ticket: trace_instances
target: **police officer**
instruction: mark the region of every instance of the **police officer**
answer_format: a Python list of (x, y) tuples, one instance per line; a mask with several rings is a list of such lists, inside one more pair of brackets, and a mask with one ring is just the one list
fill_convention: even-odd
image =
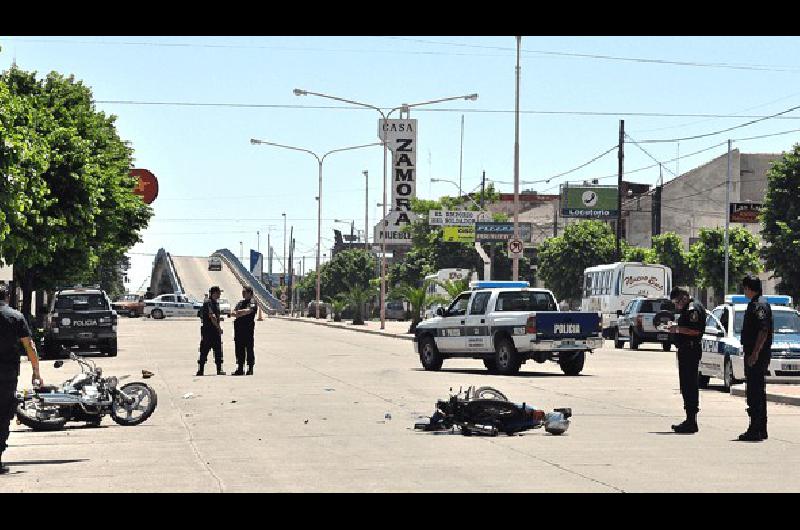
[(242, 291), (243, 298), (236, 306), (233, 315), (235, 319), (234, 324), (234, 335), (237, 370), (231, 375), (245, 375), (243, 369), (246, 357), (248, 367), (246, 375), (253, 375), (254, 359), (254, 336), (255, 316), (258, 309), (254, 299), (252, 287), (246, 285)]
[(217, 375), (226, 375), (222, 368), (223, 360), (223, 356), (221, 336), (223, 332), (220, 323), (220, 311), (218, 301), (221, 295), (221, 289), (217, 286), (212, 286), (209, 290), (208, 299), (205, 301), (201, 310), (201, 331), (200, 354), (198, 362), (199, 367), (196, 375), (200, 376), (204, 375), (204, 368), (207, 358), (209, 350), (213, 349), (214, 353), (214, 358), (217, 368)]
[(22, 314), (7, 305), (8, 295), (8, 287), (4, 284), (0, 284), (0, 474), (8, 473), (8, 468), (2, 465), (2, 455), (7, 446), (10, 424), (16, 409), (16, 394), (17, 381), (20, 370), (20, 360), (19, 345), (21, 344), (31, 363), (33, 371), (32, 382), (35, 387), (42, 384), (39, 368), (39, 361), (34, 343), (31, 339), (30, 329)]
[(680, 388), (686, 414), (686, 420), (680, 424), (672, 425), (672, 430), (677, 433), (684, 434), (692, 434), (698, 432), (696, 417), (699, 410), (699, 387), (698, 383), (699, 365), (702, 353), (701, 340), (705, 327), (706, 315), (705, 307), (691, 299), (688, 292), (679, 288), (675, 288), (670, 292), (670, 297), (680, 315), (676, 325), (670, 326), (671, 339), (678, 349), (677, 357), (678, 359)]
[(741, 336), (741, 341), (745, 358), (746, 393), (747, 411), (750, 418), (750, 424), (747, 430), (738, 437), (739, 441), (762, 441), (767, 439), (767, 413), (765, 376), (771, 357), (771, 349), (773, 337), (773, 326), (771, 308), (765, 297), (762, 296), (762, 288), (761, 281), (756, 277), (748, 275), (742, 280), (742, 284), (745, 296), (750, 300), (744, 315)]

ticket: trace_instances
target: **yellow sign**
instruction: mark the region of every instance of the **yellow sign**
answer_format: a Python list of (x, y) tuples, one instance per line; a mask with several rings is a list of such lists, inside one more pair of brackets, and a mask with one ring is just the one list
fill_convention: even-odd
[(443, 226), (443, 240), (446, 242), (473, 243), (475, 242), (475, 225), (470, 225), (468, 226)]

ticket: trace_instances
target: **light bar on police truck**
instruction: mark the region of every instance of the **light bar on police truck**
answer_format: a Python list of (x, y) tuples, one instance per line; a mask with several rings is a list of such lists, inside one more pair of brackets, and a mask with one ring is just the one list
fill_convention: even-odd
[(497, 288), (529, 288), (530, 286), (529, 281), (474, 281), (469, 284), (471, 290), (475, 290)]
[[(769, 304), (779, 306), (783, 306), (792, 307), (792, 297), (787, 295), (766, 295), (764, 297)], [(725, 295), (725, 304), (745, 304), (749, 303), (749, 299), (744, 295)]]

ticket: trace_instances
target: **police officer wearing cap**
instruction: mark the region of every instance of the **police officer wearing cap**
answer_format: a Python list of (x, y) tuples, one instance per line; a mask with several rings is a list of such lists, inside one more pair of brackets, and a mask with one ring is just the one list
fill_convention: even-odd
[(201, 337), (197, 376), (204, 376), (204, 368), (207, 358), (209, 350), (213, 349), (214, 353), (214, 358), (217, 368), (217, 375), (226, 375), (222, 368), (223, 360), (223, 356), (221, 336), (223, 332), (220, 323), (220, 311), (218, 301), (221, 294), (221, 289), (217, 286), (212, 286), (209, 290), (209, 298), (204, 302), (201, 312)]
[(39, 362), (36, 350), (29, 327), (22, 314), (7, 305), (8, 293), (6, 284), (0, 284), (0, 474), (8, 473), (8, 468), (2, 465), (2, 455), (7, 447), (10, 424), (16, 409), (16, 391), (20, 369), (20, 345), (24, 348), (33, 368), (32, 383), (36, 387), (42, 384), (39, 368)]
[(245, 375), (243, 368), (246, 359), (248, 366), (246, 375), (253, 375), (254, 360), (254, 338), (255, 316), (258, 309), (255, 301), (253, 298), (253, 289), (249, 286), (245, 286), (242, 291), (243, 298), (236, 306), (232, 314), (235, 318), (234, 325), (234, 335), (237, 370), (231, 375)]
[(765, 377), (771, 358), (771, 349), (773, 337), (773, 327), (771, 307), (762, 293), (761, 280), (748, 274), (742, 281), (744, 293), (749, 300), (743, 319), (741, 336), (745, 365), (747, 412), (750, 418), (750, 424), (747, 430), (739, 436), (739, 441), (762, 441), (767, 439), (767, 414)]
[(687, 291), (676, 287), (670, 292), (670, 297), (680, 315), (676, 325), (670, 326), (671, 340), (678, 348), (677, 358), (678, 358), (680, 388), (686, 414), (686, 420), (680, 424), (672, 425), (672, 430), (677, 433), (684, 434), (692, 434), (698, 432), (696, 417), (699, 410), (699, 386), (698, 382), (699, 364), (702, 355), (701, 340), (704, 331), (706, 318), (706, 310), (702, 305), (692, 299)]

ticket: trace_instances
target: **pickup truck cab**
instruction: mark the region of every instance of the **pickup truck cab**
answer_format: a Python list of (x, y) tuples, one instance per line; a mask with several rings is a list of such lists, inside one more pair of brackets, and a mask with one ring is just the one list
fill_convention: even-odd
[(602, 346), (601, 315), (596, 312), (560, 312), (556, 300), (551, 291), (526, 287), (498, 286), (498, 282), (472, 282), (473, 290), (462, 293), (445, 309), (440, 307), (436, 317), (420, 322), (415, 331), (414, 344), (422, 365), (427, 370), (439, 370), (444, 360), (450, 358), (466, 358), (481, 359), (490, 371), (508, 375), (517, 373), (523, 363), (531, 359), (541, 363), (549, 360), (558, 362), (565, 375), (576, 375), (582, 371), (586, 352)]
[(668, 332), (657, 329), (654, 323), (654, 317), (661, 312), (667, 311), (674, 314), (676, 310), (674, 305), (670, 300), (663, 298), (636, 298), (629, 303), (624, 310), (618, 311), (617, 325), (614, 331), (614, 346), (619, 349), (623, 347), (625, 341), (629, 342), (630, 348), (635, 351), (642, 343), (651, 342), (660, 343), (664, 351), (670, 351), (670, 341)]

